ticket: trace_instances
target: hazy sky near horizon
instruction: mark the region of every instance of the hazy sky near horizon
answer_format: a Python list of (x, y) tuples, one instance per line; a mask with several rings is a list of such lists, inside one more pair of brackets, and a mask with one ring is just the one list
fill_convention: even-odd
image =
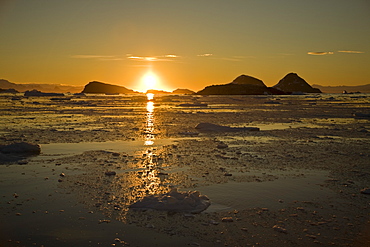
[(296, 72), (310, 84), (331, 85), (357, 85), (370, 83), (370, 0), (206, 0), (56, 0), (0, 0), (0, 77), (16, 83), (58, 83), (76, 85), (83, 85), (95, 80), (124, 86), (137, 90), (143, 90), (143, 76), (150, 72), (158, 78), (156, 89), (172, 90), (176, 88), (187, 88), (198, 91), (208, 85), (228, 83), (241, 74), (253, 76), (264, 81), (267, 86), (273, 86), (288, 73)]

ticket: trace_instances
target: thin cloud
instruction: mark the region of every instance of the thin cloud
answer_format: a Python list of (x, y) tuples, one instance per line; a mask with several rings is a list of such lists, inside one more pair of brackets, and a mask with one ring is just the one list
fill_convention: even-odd
[(214, 55), (209, 53), (208, 53), (204, 53), (206, 54), (201, 54), (196, 56), (203, 57), (209, 57)]
[(130, 57), (126, 57), (131, 60), (142, 61), (155, 61), (158, 59), (155, 57), (148, 57), (132, 56), (128, 56)]
[(179, 58), (179, 56), (172, 54), (168, 54), (170, 55), (164, 55), (164, 57), (173, 58)]
[(153, 62), (162, 61), (174, 61), (175, 58), (178, 58), (181, 57), (173, 54), (169, 54), (157, 56), (135, 56), (131, 54), (127, 54), (127, 59), (139, 61)]
[(333, 52), (309, 52), (306, 54), (313, 55), (331, 55), (335, 53)]
[(359, 54), (365, 53), (361, 51), (357, 51), (345, 50), (341, 50), (343, 51), (339, 51), (337, 52), (344, 53)]

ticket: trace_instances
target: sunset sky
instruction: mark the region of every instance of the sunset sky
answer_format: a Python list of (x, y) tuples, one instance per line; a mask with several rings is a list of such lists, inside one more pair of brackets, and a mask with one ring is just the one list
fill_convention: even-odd
[(296, 72), (310, 84), (331, 85), (357, 85), (370, 83), (370, 0), (364, 0), (185, 0), (8, 0), (0, 0), (0, 78), (17, 83), (52, 83), (78, 85), (84, 85), (91, 81), (98, 81), (120, 85), (137, 90), (143, 90), (147, 87), (168, 90), (179, 88), (187, 88), (197, 91), (208, 85), (228, 83), (241, 74), (253, 76), (264, 81), (267, 86), (273, 86), (289, 72)]

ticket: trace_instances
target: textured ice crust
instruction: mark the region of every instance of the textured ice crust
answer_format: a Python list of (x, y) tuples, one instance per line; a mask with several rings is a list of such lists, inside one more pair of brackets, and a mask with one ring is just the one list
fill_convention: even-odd
[(179, 192), (175, 189), (174, 189), (169, 192), (164, 194), (156, 195), (150, 195), (135, 203), (129, 206), (131, 209), (142, 210), (152, 209), (156, 210), (165, 211), (175, 212), (194, 213), (199, 213), (207, 209), (211, 205), (210, 201), (208, 197), (204, 195), (200, 195), (199, 191)]

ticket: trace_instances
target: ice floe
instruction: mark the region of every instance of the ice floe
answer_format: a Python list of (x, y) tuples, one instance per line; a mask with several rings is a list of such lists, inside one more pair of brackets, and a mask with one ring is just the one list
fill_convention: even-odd
[(164, 194), (154, 195), (150, 195), (135, 203), (129, 206), (131, 209), (142, 210), (152, 209), (155, 210), (175, 212), (194, 213), (199, 213), (207, 209), (211, 205), (210, 201), (208, 197), (204, 195), (200, 195), (199, 191), (179, 192), (178, 193), (177, 189), (174, 189), (169, 192)]

